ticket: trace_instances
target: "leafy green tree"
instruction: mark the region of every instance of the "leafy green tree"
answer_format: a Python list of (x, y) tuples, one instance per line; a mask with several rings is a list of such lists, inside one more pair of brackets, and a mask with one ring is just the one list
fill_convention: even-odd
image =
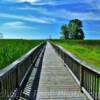
[(72, 38), (77, 39), (84, 39), (84, 33), (82, 29), (83, 25), (82, 26), (82, 21), (78, 19), (74, 19), (70, 21), (68, 25), (70, 32), (71, 34), (72, 32)]
[(79, 31), (77, 35), (76, 34), (76, 39), (82, 39), (80, 40), (84, 39), (85, 35), (84, 37), (84, 33), (82, 29), (79, 29), (81, 30), (77, 30)]
[(61, 32), (60, 32), (63, 36), (64, 39), (69, 39), (69, 29), (67, 25), (65, 24), (66, 25), (62, 25), (61, 28)]
[(68, 25), (66, 24), (62, 25), (61, 28), (61, 33), (63, 37), (61, 38), (68, 39), (84, 39), (85, 36), (84, 35), (83, 28), (82, 30), (83, 24), (82, 26), (82, 21), (78, 19), (73, 19), (72, 21), (71, 19)]

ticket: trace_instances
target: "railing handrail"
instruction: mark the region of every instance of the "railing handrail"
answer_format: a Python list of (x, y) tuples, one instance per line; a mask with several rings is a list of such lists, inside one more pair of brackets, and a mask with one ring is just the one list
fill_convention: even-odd
[(67, 64), (69, 69), (72, 73), (75, 79), (78, 83), (79, 87), (80, 85), (80, 90), (85, 93), (86, 96), (91, 100), (91, 99), (96, 100), (100, 100), (100, 89), (99, 91), (100, 85), (100, 72), (93, 68), (90, 67), (92, 66), (87, 65), (80, 60), (75, 56), (68, 51), (66, 50), (62, 47), (54, 43), (52, 43), (52, 47), (53, 46), (55, 50), (62, 59), (63, 60), (65, 64)]
[(65, 53), (69, 56), (74, 60), (80, 64), (80, 66), (81, 64), (83, 68), (84, 67), (89, 70), (98, 75), (99, 76), (100, 76), (100, 72), (93, 68), (89, 65), (85, 64), (84, 62), (80, 60), (74, 55), (68, 51), (66, 50), (62, 47), (61, 46), (54, 43), (51, 43), (54, 45), (59, 48)]
[(32, 52), (38, 48), (41, 44), (37, 46), (36, 46), (33, 48), (28, 52), (16, 60), (14, 61), (10, 64), (4, 68), (0, 70), (0, 80), (4, 77), (10, 72), (16, 68), (18, 64), (23, 62), (27, 57), (29, 57)]
[(34, 67), (39, 55), (41, 52), (41, 51), (45, 49), (45, 42), (44, 42), (39, 45), (30, 50), (30, 51), (15, 61), (13, 63), (9, 65), (5, 68), (1, 70), (0, 75), (0, 100), (4, 100), (9, 98), (13, 99), (11, 98), (17, 98), (15, 99), (19, 98), (19, 96), (23, 90), (27, 82), (32, 70)]

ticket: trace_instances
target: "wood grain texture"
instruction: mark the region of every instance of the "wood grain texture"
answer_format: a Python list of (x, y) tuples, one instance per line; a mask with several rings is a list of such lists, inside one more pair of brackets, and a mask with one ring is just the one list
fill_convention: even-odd
[(87, 100), (86, 96), (80, 91), (80, 87), (79, 86), (74, 79), (71, 74), (65, 66), (64, 68), (64, 64), (60, 57), (58, 56), (52, 47), (48, 42), (47, 45), (43, 60), (42, 69), (41, 76), (40, 78), (38, 91), (37, 96), (37, 100)]

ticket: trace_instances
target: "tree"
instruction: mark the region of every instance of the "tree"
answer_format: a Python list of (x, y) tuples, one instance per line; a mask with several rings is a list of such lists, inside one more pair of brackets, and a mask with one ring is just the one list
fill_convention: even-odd
[(61, 28), (61, 32), (60, 32), (63, 36), (64, 39), (68, 39), (69, 37), (69, 29), (67, 25), (65, 24), (66, 25), (62, 25)]
[(68, 25), (66, 24), (62, 25), (61, 28), (61, 34), (62, 34), (64, 39), (84, 39), (85, 36), (84, 35), (83, 28), (82, 30), (83, 24), (82, 26), (82, 21), (78, 19), (73, 19), (72, 21), (71, 19)]
[(83, 25), (82, 26), (82, 21), (78, 19), (74, 19), (70, 21), (68, 25), (69, 29), (72, 34), (72, 38), (77, 39), (84, 39), (84, 33), (82, 29)]
[(81, 28), (76, 36), (76, 39), (82, 39), (80, 40), (84, 39), (85, 35), (84, 37), (84, 33), (82, 29)]

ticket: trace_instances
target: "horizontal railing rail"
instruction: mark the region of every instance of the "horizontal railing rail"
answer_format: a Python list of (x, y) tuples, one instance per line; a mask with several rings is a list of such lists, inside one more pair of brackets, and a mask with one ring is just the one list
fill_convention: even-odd
[(85, 64), (76, 57), (69, 52), (64, 49), (60, 46), (53, 43), (51, 43), (55, 50), (61, 57), (63, 60), (65, 64), (67, 64), (70, 69), (74, 75), (77, 79), (79, 83), (81, 91), (84, 92), (85, 92), (86, 95), (88, 95), (95, 100), (100, 100), (100, 72), (96, 70)]
[[(19, 93), (19, 90), (23, 88), (23, 83), (28, 79), (25, 79), (26, 72), (29, 70), (29, 73), (32, 68), (33, 66), (34, 68), (34, 64), (36, 60), (37, 59), (40, 52), (45, 46), (46, 43), (42, 43), (41, 45), (37, 46), (31, 50), (26, 54), (22, 57), (15, 61), (11, 64), (5, 68), (1, 70), (0, 71), (0, 100), (4, 100), (8, 99), (12, 97), (14, 97), (14, 94), (15, 96), (18, 91)], [(28, 77), (28, 74), (27, 75)]]

